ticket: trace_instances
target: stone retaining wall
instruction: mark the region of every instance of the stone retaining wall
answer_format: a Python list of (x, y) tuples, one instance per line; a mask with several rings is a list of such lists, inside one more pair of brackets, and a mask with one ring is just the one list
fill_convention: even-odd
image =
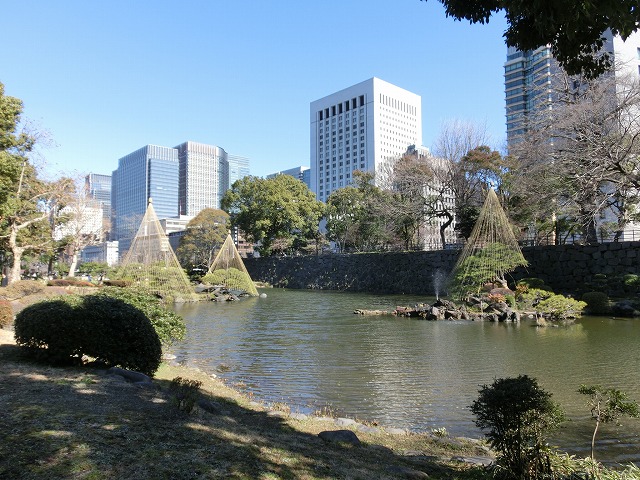
[[(271, 257), (246, 259), (245, 264), (254, 281), (267, 282), (275, 286), (299, 289), (332, 289), (375, 293), (434, 294), (435, 290), (434, 279), (437, 275), (446, 276), (455, 264), (460, 251), (445, 250), (439, 251), (354, 254), (338, 254), (297, 257)], [(604, 274), (608, 277), (619, 276), (629, 273), (640, 274), (640, 242), (620, 242), (586, 246), (576, 245), (525, 247), (522, 252), (530, 265), (526, 269), (518, 269), (513, 275), (514, 279), (526, 277), (539, 277), (556, 292), (573, 294), (592, 289), (591, 283), (595, 274)]]

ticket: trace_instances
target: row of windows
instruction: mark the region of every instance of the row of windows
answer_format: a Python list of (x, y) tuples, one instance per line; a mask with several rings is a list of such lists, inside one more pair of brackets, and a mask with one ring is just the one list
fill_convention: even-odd
[(318, 118), (321, 122), (324, 118), (325, 119), (339, 115), (352, 109), (358, 108), (358, 106), (363, 107), (365, 104), (365, 95), (361, 95), (357, 98), (353, 98), (344, 102), (326, 108), (318, 112)]
[(401, 101), (391, 97), (381, 94), (380, 95), (380, 100), (379, 100), (381, 104), (389, 106), (397, 110), (415, 115), (417, 109), (413, 106)]

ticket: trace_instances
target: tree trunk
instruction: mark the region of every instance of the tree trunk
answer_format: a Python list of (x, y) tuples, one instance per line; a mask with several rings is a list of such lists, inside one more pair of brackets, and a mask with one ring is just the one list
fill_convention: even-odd
[(453, 217), (449, 212), (445, 212), (442, 216), (446, 216), (447, 217), (447, 221), (443, 224), (440, 227), (440, 236), (442, 244), (442, 249), (446, 249), (445, 233), (446, 229), (450, 226), (453, 221)]
[(595, 461), (594, 453), (595, 447), (595, 440), (599, 425), (600, 421), (596, 421), (596, 425), (594, 430), (591, 442), (591, 459)]
[(68, 277), (75, 277), (75, 272), (77, 267), (78, 261), (78, 256), (77, 249), (74, 248), (73, 251), (72, 258), (68, 274)]
[(8, 278), (7, 281), (9, 285), (12, 283), (21, 279), (21, 264), (22, 256), (24, 252), (24, 248), (17, 246), (17, 238), (18, 230), (15, 225), (11, 225), (10, 229), (9, 240), (9, 248), (12, 254), (13, 262), (8, 274)]

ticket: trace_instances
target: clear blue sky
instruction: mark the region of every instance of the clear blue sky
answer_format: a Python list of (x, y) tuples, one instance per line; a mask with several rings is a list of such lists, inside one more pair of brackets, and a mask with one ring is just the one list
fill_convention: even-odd
[(505, 138), (503, 72), (506, 50), (502, 34), (507, 25), (503, 17), (492, 18), (490, 25), (471, 25), (446, 18), (443, 8), (436, 0), (360, 0), (284, 1), (209, 0), (153, 1), (22, 0), (5, 3), (2, 8), (0, 63), (0, 82), (5, 83), (5, 93), (23, 99), (25, 116), (50, 132), (57, 146), (43, 151), (49, 173), (111, 173), (119, 158), (147, 144), (171, 146), (190, 140), (221, 146), (229, 153), (250, 157), (251, 174), (262, 176), (283, 169), (309, 164), (309, 103), (314, 100), (374, 76), (421, 95), (423, 110), (423, 142), (430, 148), (443, 121), (456, 118), (485, 123), (495, 147), (502, 147)]

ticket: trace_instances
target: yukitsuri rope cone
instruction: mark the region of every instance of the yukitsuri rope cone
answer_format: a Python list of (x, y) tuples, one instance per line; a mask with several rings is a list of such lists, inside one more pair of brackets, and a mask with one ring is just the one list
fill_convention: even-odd
[(151, 198), (149, 201), (148, 206), (137, 233), (114, 279), (130, 281), (132, 286), (140, 286), (164, 298), (176, 301), (192, 301), (196, 299), (195, 292), (170, 245), (153, 207)]
[(258, 292), (233, 242), (231, 235), (228, 235), (210, 268), (207, 275), (203, 279), (205, 282), (216, 285), (224, 285), (228, 290), (245, 293), (251, 296), (258, 296)]
[(519, 266), (527, 266), (528, 262), (525, 260), (509, 221), (493, 189), (490, 189), (473, 230), (450, 276), (449, 287), (449, 295), (458, 299), (463, 299), (474, 293), (478, 293), (484, 284), (498, 282), (506, 286), (505, 275)]

